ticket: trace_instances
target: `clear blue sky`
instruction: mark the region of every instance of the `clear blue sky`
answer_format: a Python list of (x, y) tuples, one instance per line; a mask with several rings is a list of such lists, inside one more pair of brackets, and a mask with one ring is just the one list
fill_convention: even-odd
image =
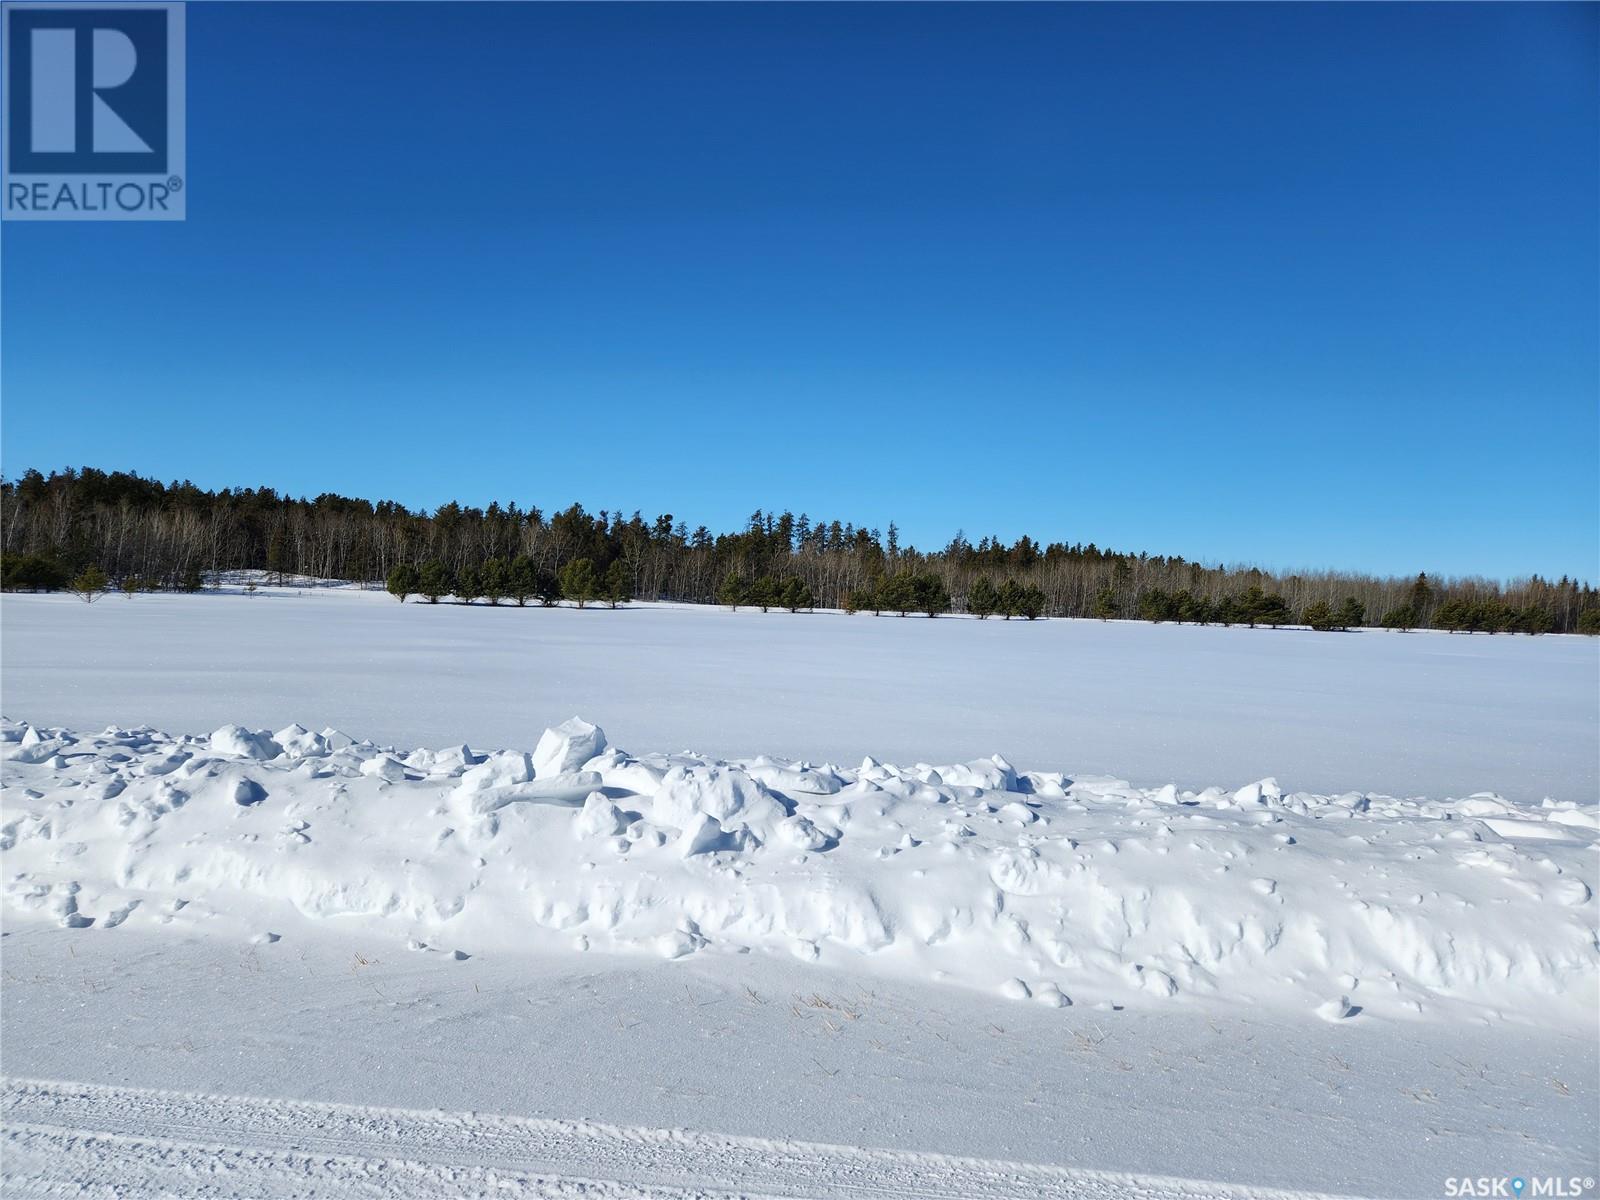
[(1535, 5), (727, 6), (193, 5), (189, 6), (187, 223), (10, 223), (3, 229), (4, 473), (83, 463), (199, 482), (381, 497), (427, 507), (451, 498), (662, 511), (715, 528), (737, 525), (758, 505), (887, 526), (923, 547), (996, 532), (1264, 565), (1600, 576), (1600, 313), (1597, 309), (1600, 7)]

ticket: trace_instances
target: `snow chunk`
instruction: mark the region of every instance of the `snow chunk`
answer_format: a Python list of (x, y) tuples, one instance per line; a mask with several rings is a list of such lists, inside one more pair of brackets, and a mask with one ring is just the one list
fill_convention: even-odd
[(628, 825), (627, 819), (614, 803), (601, 792), (596, 791), (588, 794), (575, 823), (575, 829), (579, 836), (591, 836), (610, 837), (621, 834)]
[(406, 777), (404, 765), (388, 754), (379, 754), (362, 761), (359, 770), (362, 775), (392, 782), (403, 781)]
[(270, 760), (284, 753), (282, 747), (264, 731), (253, 732), (236, 725), (225, 725), (212, 733), (209, 738), (209, 747), (213, 752), (226, 755), (261, 760)]
[(574, 716), (554, 728), (544, 731), (533, 754), (532, 765), (536, 777), (543, 777), (576, 771), (606, 748), (606, 739), (602, 728)]
[(779, 822), (776, 828), (777, 836), (791, 845), (808, 852), (820, 851), (828, 846), (830, 839), (814, 824), (804, 816), (794, 815)]
[(725, 827), (737, 821), (768, 826), (783, 818), (784, 812), (759, 783), (739, 769), (694, 765), (674, 767), (663, 779), (651, 800), (648, 815), (654, 824), (686, 830), (698, 814), (708, 814)]
[(293, 758), (326, 756), (330, 751), (327, 740), (323, 735), (313, 733), (297, 723), (278, 731), (272, 738), (281, 746), (284, 753)]

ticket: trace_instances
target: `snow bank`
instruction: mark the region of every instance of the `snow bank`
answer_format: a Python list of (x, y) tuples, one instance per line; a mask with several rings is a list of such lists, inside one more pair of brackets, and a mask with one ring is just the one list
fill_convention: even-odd
[(467, 747), (403, 751), (293, 726), (273, 733), (227, 726), (205, 737), (174, 737), (146, 728), (87, 734), (0, 721), (4, 789), (0, 841), (5, 916), (85, 930), (212, 920), (221, 928), (281, 929), (288, 905), (307, 918), (358, 923), (419, 949), (468, 952), (599, 948), (665, 955), (772, 952), (870, 973), (941, 980), (1040, 1005), (1271, 1004), (1338, 1021), (1385, 1016), (1498, 1015), (1569, 1024), (1591, 1019), (1600, 973), (1595, 925), (1596, 812), (1570, 803), (1520, 807), (1490, 794), (1438, 801), (1290, 792), (1269, 778), (1232, 790), (1135, 789), (1119, 779), (1020, 771), (999, 757), (941, 766), (864, 762), (854, 768), (767, 759), (722, 762), (691, 754), (632, 756), (608, 744), (600, 728), (576, 719), (544, 733), (533, 752), (475, 753)]

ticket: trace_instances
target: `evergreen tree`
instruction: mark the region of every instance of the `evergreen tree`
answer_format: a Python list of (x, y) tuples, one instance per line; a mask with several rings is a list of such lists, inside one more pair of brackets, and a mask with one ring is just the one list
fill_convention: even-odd
[(1600, 607), (1582, 609), (1577, 618), (1576, 625), (1576, 631), (1581, 634), (1589, 636), (1600, 635)]
[(441, 561), (434, 559), (426, 563), (420, 571), (417, 590), (431, 604), (437, 604), (441, 596), (451, 593), (453, 585), (449, 571)]
[(1093, 616), (1104, 621), (1116, 618), (1119, 614), (1115, 591), (1108, 585), (1100, 591), (1095, 600), (1092, 610)]
[(951, 597), (942, 579), (937, 574), (927, 573), (916, 576), (913, 582), (916, 610), (924, 613), (932, 619), (951, 610)]
[(918, 605), (918, 596), (915, 579), (909, 571), (900, 571), (887, 578), (879, 589), (880, 601), (887, 610), (895, 612), (903, 618)]
[(1433, 614), (1432, 624), (1437, 628), (1451, 632), (1470, 631), (1472, 617), (1470, 605), (1464, 599), (1452, 598), (1441, 603)]
[(814, 598), (809, 587), (799, 577), (790, 577), (784, 584), (781, 595), (781, 604), (792, 613), (796, 613), (802, 608), (811, 608), (814, 604)]
[(1317, 631), (1328, 631), (1335, 628), (1335, 615), (1330, 605), (1325, 601), (1320, 600), (1306, 606), (1302, 611), (1300, 619), (1302, 623)]
[(588, 558), (576, 558), (561, 569), (560, 578), (561, 591), (564, 598), (574, 602), (581, 610), (587, 603), (597, 598), (600, 591), (600, 579), (593, 562)]
[(744, 581), (736, 571), (729, 571), (723, 581), (718, 594), (719, 602), (730, 607), (731, 611), (736, 611), (741, 604), (746, 602), (748, 591)]
[(749, 603), (759, 607), (764, 614), (780, 602), (781, 588), (774, 576), (768, 574), (760, 577), (751, 585), (748, 595)]
[(89, 564), (71, 583), (71, 588), (85, 603), (91, 603), (103, 594), (109, 583), (107, 576), (95, 564)]
[(868, 586), (850, 590), (846, 595), (844, 603), (845, 612), (852, 615), (859, 611), (868, 610), (877, 611), (879, 603), (875, 591), (872, 587)]
[(1361, 627), (1366, 621), (1365, 607), (1357, 598), (1350, 596), (1345, 599), (1336, 616), (1337, 625), (1341, 628), (1347, 629)]
[(1269, 593), (1262, 598), (1262, 602), (1257, 611), (1259, 621), (1275, 628), (1291, 623), (1293, 617), (1283, 596), (1277, 593)]
[(71, 578), (70, 572), (57, 561), (49, 556), (37, 554), (5, 555), (0, 561), (0, 581), (6, 590), (53, 591), (68, 586)]
[(204, 589), (204, 580), (201, 572), (198, 567), (191, 565), (185, 569), (181, 578), (180, 589), (187, 593), (196, 593)]
[(1047, 601), (1045, 595), (1041, 589), (1034, 585), (1029, 585), (1022, 589), (1018, 609), (1019, 613), (1029, 621), (1037, 620), (1044, 613)]
[(130, 599), (140, 591), (144, 590), (144, 586), (138, 578), (130, 573), (123, 576), (119, 585), (120, 589), (126, 598)]
[(454, 594), (460, 602), (470, 605), (483, 594), (483, 584), (480, 570), (476, 565), (468, 564), (457, 574), (454, 585)]
[(613, 609), (633, 598), (634, 591), (632, 574), (623, 559), (616, 559), (609, 565), (604, 578), (604, 598)]
[(1021, 614), (1023, 603), (1023, 589), (1014, 578), (1006, 578), (998, 588), (996, 609), (1007, 621)]
[(480, 584), (483, 596), (488, 600), (491, 606), (497, 606), (500, 600), (506, 595), (509, 584), (509, 566), (503, 558), (491, 557), (484, 562), (479, 574)]
[(1265, 594), (1259, 584), (1251, 584), (1236, 601), (1236, 608), (1240, 618), (1252, 628), (1262, 621), (1267, 602)]
[(1427, 628), (1432, 607), (1433, 590), (1425, 573), (1419, 573), (1411, 589), (1409, 605), (1414, 621), (1418, 627)]
[(561, 587), (557, 575), (550, 570), (541, 568), (535, 573), (534, 594), (544, 608), (556, 606), (561, 598)]
[(1141, 593), (1138, 602), (1138, 613), (1141, 619), (1161, 624), (1175, 614), (1175, 603), (1162, 588), (1150, 588)]
[(403, 563), (398, 565), (389, 573), (386, 583), (386, 590), (403, 604), (407, 596), (419, 590), (420, 580), (418, 570), (409, 564)]
[(985, 619), (997, 610), (999, 599), (998, 593), (987, 576), (979, 576), (974, 582), (968, 594), (966, 606), (968, 612), (980, 619)]
[(1385, 612), (1380, 619), (1380, 625), (1385, 628), (1390, 629), (1411, 630), (1416, 624), (1416, 619), (1414, 611), (1409, 604), (1393, 608)]
[(1518, 615), (1515, 628), (1532, 635), (1537, 635), (1552, 632), (1555, 624), (1552, 614), (1547, 610), (1536, 605), (1529, 605), (1522, 609)]
[(512, 560), (509, 567), (506, 591), (519, 607), (525, 606), (528, 600), (538, 593), (538, 571), (532, 560), (525, 556), (518, 556)]

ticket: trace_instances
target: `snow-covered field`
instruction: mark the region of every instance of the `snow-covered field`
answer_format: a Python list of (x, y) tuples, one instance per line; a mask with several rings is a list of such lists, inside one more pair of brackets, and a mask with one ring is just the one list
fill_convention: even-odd
[(261, 728), (334, 726), (389, 745), (525, 746), (543, 729), (579, 712), (602, 724), (616, 742), (638, 752), (690, 749), (726, 758), (771, 754), (854, 763), (869, 754), (898, 763), (963, 760), (999, 752), (1030, 769), (1115, 774), (1139, 785), (1239, 785), (1270, 774), (1289, 788), (1334, 793), (1354, 788), (1439, 797), (1489, 790), (1519, 801), (1596, 799), (1600, 787), (1600, 640), (1581, 638), (1177, 627), (1134, 622), (968, 620), (774, 613), (644, 605), (615, 611), (417, 604), (348, 588), (264, 589), (255, 595), (105, 597), (90, 607), (66, 596), (6, 595), (0, 623), (7, 716), (80, 729), (147, 723), (172, 732), (205, 732), (230, 722)]
[(392, 1195), (1225, 1196), (1256, 1186), (1366, 1195), (1442, 1196), (1451, 1177), (1595, 1177), (1600, 1122), (1596, 654), (1593, 641), (762, 614), (655, 607), (610, 611), (424, 608), (343, 589), (284, 595), (5, 600), (0, 889), (6, 1194)]

